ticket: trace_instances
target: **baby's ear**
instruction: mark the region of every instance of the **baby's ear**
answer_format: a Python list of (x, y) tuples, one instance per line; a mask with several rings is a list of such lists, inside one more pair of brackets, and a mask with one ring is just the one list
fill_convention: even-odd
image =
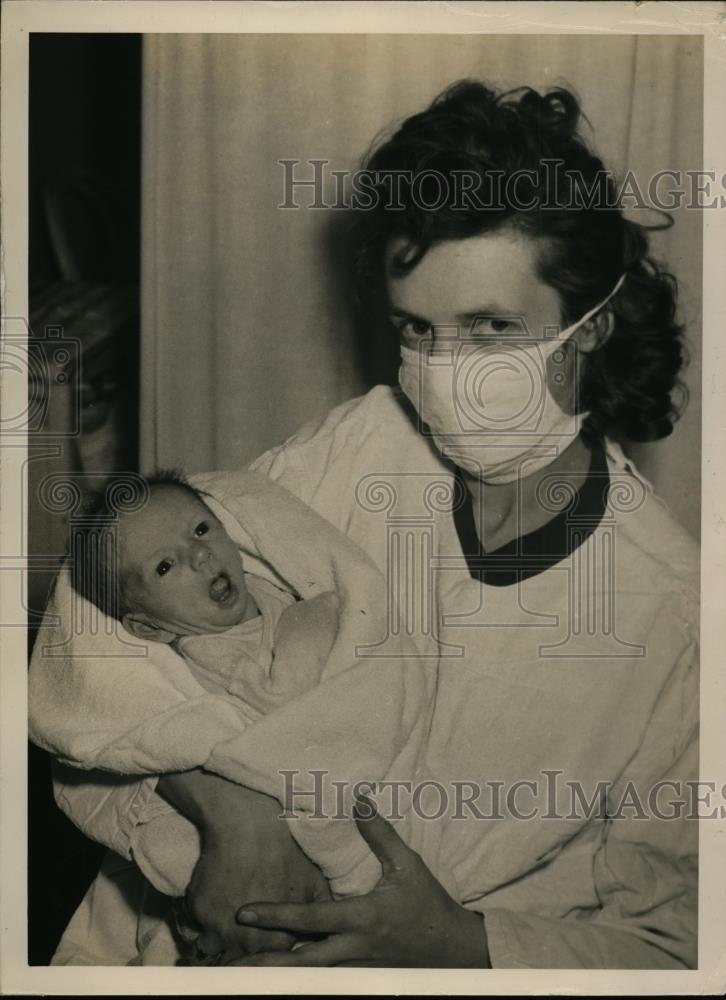
[(164, 629), (159, 626), (132, 612), (124, 615), (122, 619), (122, 624), (130, 633), (143, 640), (147, 641), (164, 643), (169, 644), (177, 637), (175, 633)]

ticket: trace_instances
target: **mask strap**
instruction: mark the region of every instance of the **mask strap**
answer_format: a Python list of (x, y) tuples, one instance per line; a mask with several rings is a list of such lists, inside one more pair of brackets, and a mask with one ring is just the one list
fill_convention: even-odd
[(626, 277), (626, 273), (623, 273), (610, 293), (598, 304), (591, 309), (578, 321), (573, 329), (580, 326), (591, 318), (611, 300), (620, 289)]

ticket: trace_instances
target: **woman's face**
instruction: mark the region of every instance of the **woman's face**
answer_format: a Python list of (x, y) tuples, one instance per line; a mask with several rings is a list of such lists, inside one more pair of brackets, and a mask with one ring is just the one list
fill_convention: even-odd
[[(400, 334), (402, 346), (415, 348), (423, 342), (433, 345), (433, 352), (451, 350), (453, 340), (481, 345), (482, 351), (546, 341), (561, 329), (559, 296), (537, 273), (537, 252), (541, 245), (525, 235), (507, 230), (470, 238), (445, 242), (432, 247), (410, 273), (399, 277), (390, 274), (389, 261), (406, 245), (404, 240), (391, 241), (386, 256), (390, 317)], [(569, 413), (575, 412), (576, 354), (572, 346), (584, 347), (588, 331), (583, 327), (574, 332), (570, 349), (556, 354), (554, 362), (547, 364), (547, 387), (562, 410)]]

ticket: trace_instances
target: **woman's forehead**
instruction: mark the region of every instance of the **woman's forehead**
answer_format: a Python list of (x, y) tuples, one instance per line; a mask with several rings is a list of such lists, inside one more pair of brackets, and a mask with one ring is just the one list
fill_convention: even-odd
[(506, 230), (459, 240), (446, 241), (432, 246), (410, 273), (399, 276), (391, 273), (390, 263), (407, 245), (404, 239), (392, 240), (386, 252), (390, 308), (432, 321), (452, 321), (476, 312), (515, 315), (545, 315), (559, 309), (559, 299), (554, 289), (544, 283), (538, 273), (538, 254), (542, 251), (541, 242), (511, 230)]

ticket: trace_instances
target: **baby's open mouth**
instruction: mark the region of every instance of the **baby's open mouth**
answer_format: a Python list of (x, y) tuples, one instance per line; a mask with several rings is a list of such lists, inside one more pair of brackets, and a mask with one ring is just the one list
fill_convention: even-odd
[(237, 589), (225, 572), (220, 573), (211, 581), (209, 589), (210, 598), (217, 603), (222, 604), (231, 603), (236, 596)]

